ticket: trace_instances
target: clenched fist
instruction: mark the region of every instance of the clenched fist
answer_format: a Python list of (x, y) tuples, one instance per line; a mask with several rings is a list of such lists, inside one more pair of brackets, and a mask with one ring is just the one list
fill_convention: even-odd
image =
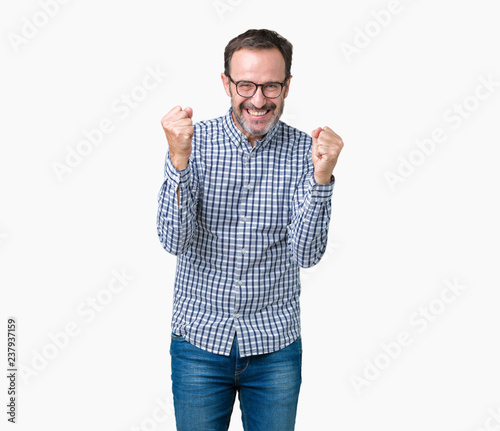
[(169, 145), (171, 161), (176, 169), (180, 171), (186, 168), (192, 149), (191, 143), (194, 133), (194, 129), (192, 119), (193, 112), (192, 108), (188, 107), (183, 110), (180, 106), (177, 106), (162, 118), (161, 122)]
[(312, 149), (312, 160), (314, 167), (314, 177), (317, 184), (325, 184), (330, 183), (332, 172), (336, 164), (339, 155), (344, 145), (342, 139), (333, 130), (328, 127), (314, 129), (312, 133), (313, 142)]

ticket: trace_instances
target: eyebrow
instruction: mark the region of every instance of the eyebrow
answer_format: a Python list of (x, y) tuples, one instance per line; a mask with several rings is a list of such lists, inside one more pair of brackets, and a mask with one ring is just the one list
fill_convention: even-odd
[[(285, 82), (286, 81), (286, 77), (283, 81), (276, 80), (272, 81), (267, 81), (262, 84), (280, 83), (280, 84)], [(240, 79), (242, 80), (235, 80), (235, 82), (249, 82), (254, 84), (258, 84), (253, 81), (245, 79)]]

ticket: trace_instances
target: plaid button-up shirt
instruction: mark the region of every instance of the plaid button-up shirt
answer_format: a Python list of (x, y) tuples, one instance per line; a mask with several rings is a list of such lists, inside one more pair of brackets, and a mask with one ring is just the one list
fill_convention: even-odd
[[(181, 171), (176, 171), (167, 152), (165, 167), (165, 178), (158, 196), (159, 203), (157, 225), (160, 241), (168, 252), (178, 256), (175, 279), (172, 324), (172, 332), (183, 336), (190, 343), (209, 352), (229, 356), (235, 333), (237, 333), (241, 357), (274, 352), (287, 346), (300, 336), (300, 267), (310, 267), (319, 262), (326, 248), (330, 218), (333, 183), (319, 186), (314, 179), (311, 157), (312, 137), (279, 121), (267, 135), (252, 146), (234, 124), (230, 110), (225, 116), (195, 124), (191, 155), (187, 167)], [(180, 203), (177, 198), (178, 187), (180, 192)]]

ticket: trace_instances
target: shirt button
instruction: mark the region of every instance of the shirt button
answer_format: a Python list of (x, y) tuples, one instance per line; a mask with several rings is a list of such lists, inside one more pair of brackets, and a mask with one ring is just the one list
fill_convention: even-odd
[(246, 184), (246, 187), (249, 191), (252, 187), (249, 183), (247, 186)]
[(243, 284), (242, 280), (239, 280), (238, 283), (239, 287), (240, 286)]
[(313, 196), (317, 196), (318, 195), (318, 191), (313, 191), (312, 194)]
[(242, 216), (242, 221), (245, 222), (247, 222), (247, 218), (244, 216), (243, 218)]
[(240, 317), (240, 314), (239, 313), (235, 313), (234, 317), (237, 319), (241, 318)]
[(245, 254), (246, 252), (245, 248), (242, 248), (241, 251), (242, 254)]

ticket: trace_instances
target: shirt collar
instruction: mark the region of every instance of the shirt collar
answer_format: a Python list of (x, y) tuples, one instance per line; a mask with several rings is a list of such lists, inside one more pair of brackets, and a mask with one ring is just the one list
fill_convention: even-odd
[[(237, 146), (239, 146), (244, 136), (244, 135), (236, 126), (232, 118), (232, 108), (230, 108), (227, 113), (223, 118), (223, 124), (225, 132), (233, 143)], [(274, 136), (280, 127), (281, 121), (278, 121), (273, 127), (266, 135), (263, 139), (257, 140), (255, 143), (255, 147), (259, 146), (263, 147), (267, 146)]]
[(236, 126), (233, 121), (232, 116), (232, 108), (230, 108), (226, 115), (223, 118), (223, 126), (225, 132), (229, 137), (231, 142), (238, 146), (240, 145), (243, 134)]

